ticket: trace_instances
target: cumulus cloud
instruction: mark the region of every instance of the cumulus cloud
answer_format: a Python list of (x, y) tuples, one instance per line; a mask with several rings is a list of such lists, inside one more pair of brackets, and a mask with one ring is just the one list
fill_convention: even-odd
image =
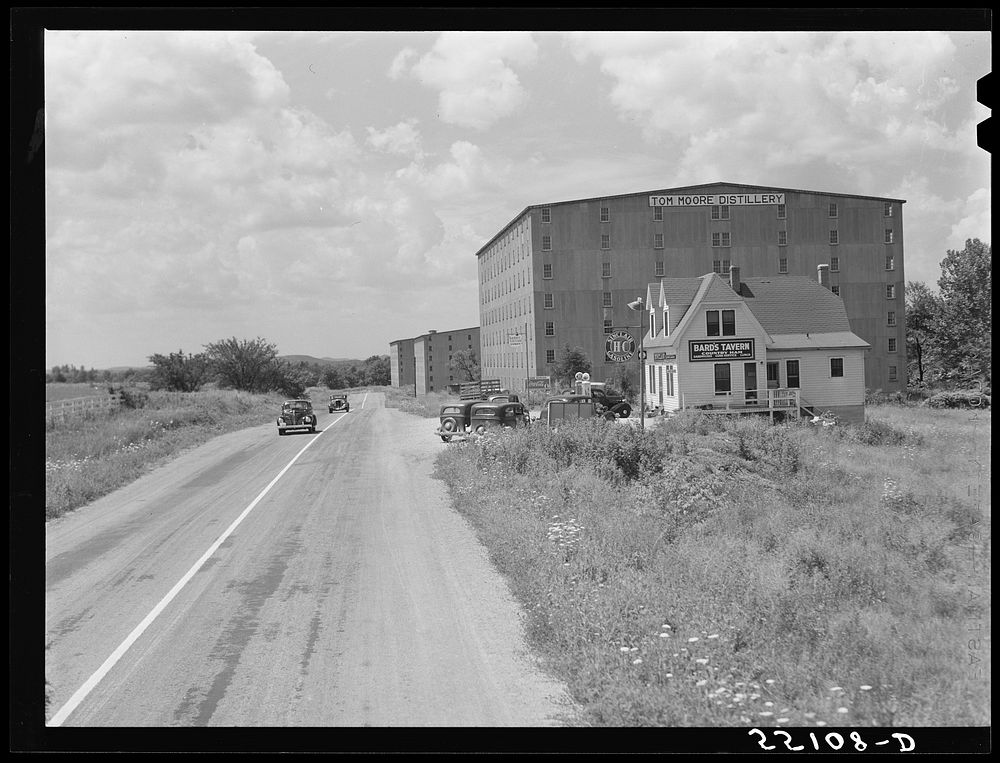
[(612, 83), (608, 97), (623, 119), (642, 123), (645, 139), (657, 145), (679, 144), (685, 174), (704, 176), (705, 163), (715, 167), (727, 156), (740, 155), (743, 170), (759, 177), (770, 167), (825, 164), (862, 172), (873, 161), (893, 163), (916, 152), (954, 151), (955, 126), (945, 123), (942, 108), (956, 93), (956, 82), (945, 76), (927, 78), (927, 71), (944, 70), (955, 46), (943, 32), (904, 34), (756, 34), (680, 33), (656, 36), (587, 34), (568, 36), (568, 44), (580, 61), (595, 55)]
[(420, 158), (423, 154), (421, 147), (421, 140), (416, 119), (410, 119), (380, 131), (373, 127), (367, 128), (368, 135), (367, 144), (377, 150), (387, 153)]
[(528, 96), (513, 67), (518, 66), (527, 67), (535, 63), (538, 49), (530, 33), (448, 32), (441, 35), (430, 52), (411, 63), (414, 55), (406, 49), (397, 56), (390, 70), (391, 75), (398, 77), (406, 69), (425, 85), (439, 91), (439, 116), (444, 122), (481, 130), (521, 110), (527, 102)]

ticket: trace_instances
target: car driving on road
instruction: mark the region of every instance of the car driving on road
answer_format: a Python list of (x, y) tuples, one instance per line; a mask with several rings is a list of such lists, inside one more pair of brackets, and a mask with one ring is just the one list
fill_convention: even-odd
[(350, 412), (350, 406), (347, 394), (332, 394), (329, 398), (329, 402), (328, 409), (330, 413), (339, 412), (341, 411), (346, 412)]
[(296, 399), (283, 402), (281, 412), (277, 418), (278, 435), (285, 435), (287, 431), (306, 431), (316, 433), (317, 418), (311, 400), (305, 399)]

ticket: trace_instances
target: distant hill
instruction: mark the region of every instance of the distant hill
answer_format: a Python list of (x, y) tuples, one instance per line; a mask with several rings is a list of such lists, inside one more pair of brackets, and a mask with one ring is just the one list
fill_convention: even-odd
[(278, 358), (293, 365), (304, 362), (310, 365), (348, 365), (356, 365), (360, 366), (364, 364), (364, 359), (334, 358), (327, 357), (319, 358), (307, 355), (283, 355)]

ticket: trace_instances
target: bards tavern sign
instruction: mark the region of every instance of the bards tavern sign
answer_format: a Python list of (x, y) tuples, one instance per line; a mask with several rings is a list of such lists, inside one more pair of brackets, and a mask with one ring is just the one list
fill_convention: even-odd
[(754, 359), (754, 338), (719, 341), (689, 340), (689, 360), (693, 362), (698, 361)]
[(718, 205), (727, 205), (731, 206), (781, 204), (785, 204), (785, 193), (743, 193), (739, 194), (697, 194), (665, 195), (649, 195), (649, 207), (672, 207)]

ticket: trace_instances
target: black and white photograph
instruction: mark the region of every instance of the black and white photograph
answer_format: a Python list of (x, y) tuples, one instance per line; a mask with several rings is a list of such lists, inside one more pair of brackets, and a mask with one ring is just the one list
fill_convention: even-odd
[[(984, 9), (872, 18), (846, 8), (828, 18), (721, 8), (694, 14), (634, 9), (542, 9), (537, 30), (527, 8), (414, 12), (394, 21), (371, 7), (358, 15), (283, 11), (49, 13), (36, 31), (40, 104), (12, 110), (12, 166), (37, 174), (40, 197), (32, 278), (11, 271), (12, 337), (33, 336), (31, 388), (44, 390), (44, 424), (16, 433), (24, 403), (11, 386), (11, 442), (23, 437), (34, 461), (12, 459), (12, 516), (41, 528), (30, 596), (41, 675), (30, 674), (41, 721), (30, 735), (50, 750), (170, 750), (167, 732), (204, 731), (187, 749), (421, 752), (656, 752), (988, 752), (991, 721), (991, 116), (992, 14)], [(22, 210), (16, 173), (11, 181), (13, 231)]]

